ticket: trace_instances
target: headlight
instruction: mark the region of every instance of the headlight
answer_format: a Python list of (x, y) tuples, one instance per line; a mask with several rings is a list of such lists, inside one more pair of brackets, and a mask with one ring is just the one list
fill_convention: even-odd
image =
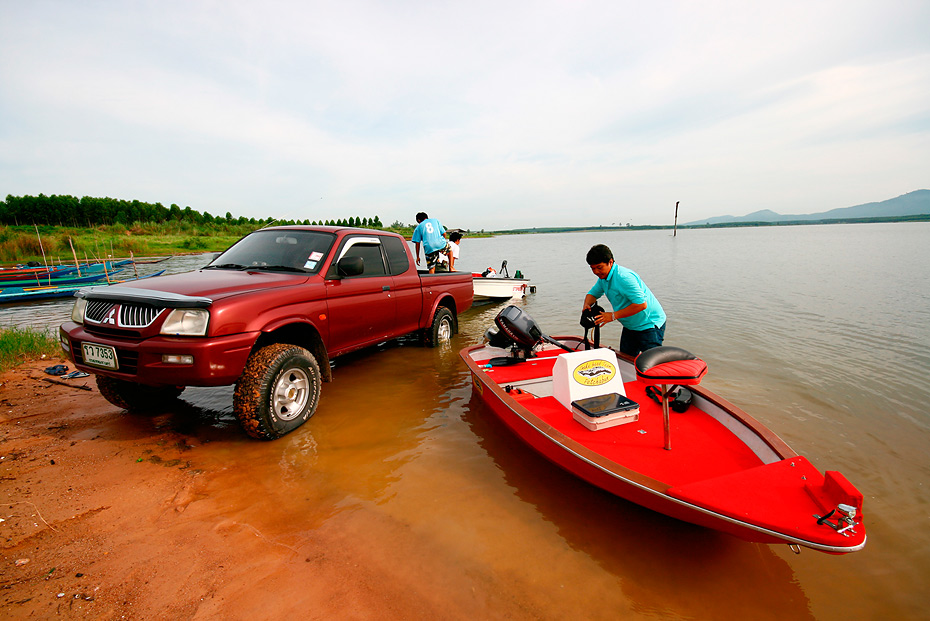
[(84, 314), (87, 302), (86, 298), (76, 298), (74, 305), (72, 309), (71, 317), (72, 321), (79, 324), (83, 324), (84, 318)]
[(209, 312), (204, 309), (174, 309), (168, 315), (160, 330), (161, 335), (180, 336), (205, 336), (209, 319)]

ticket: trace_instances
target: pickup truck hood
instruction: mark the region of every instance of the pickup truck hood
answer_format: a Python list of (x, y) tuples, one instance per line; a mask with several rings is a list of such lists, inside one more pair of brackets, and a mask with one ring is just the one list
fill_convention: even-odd
[(121, 290), (128, 288), (141, 291), (133, 293), (141, 293), (145, 290), (188, 296), (203, 297), (215, 301), (235, 295), (281, 287), (296, 286), (306, 281), (311, 275), (286, 273), (226, 270), (198, 270), (190, 272), (164, 276), (103, 287), (93, 292), (97, 295), (109, 297), (111, 293), (115, 295)]

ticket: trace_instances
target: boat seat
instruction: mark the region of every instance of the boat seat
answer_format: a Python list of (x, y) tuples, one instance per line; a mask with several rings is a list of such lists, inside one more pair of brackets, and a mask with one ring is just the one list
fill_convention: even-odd
[(698, 385), (707, 371), (706, 363), (684, 349), (668, 346), (660, 346), (642, 352), (633, 360), (637, 378), (648, 386), (661, 386), (660, 397), (664, 423), (664, 448), (671, 451), (669, 409), (669, 403), (674, 385)]
[(639, 354), (634, 361), (637, 378), (647, 385), (698, 385), (708, 369), (706, 363), (689, 352), (681, 348), (668, 346), (660, 346), (645, 351)]

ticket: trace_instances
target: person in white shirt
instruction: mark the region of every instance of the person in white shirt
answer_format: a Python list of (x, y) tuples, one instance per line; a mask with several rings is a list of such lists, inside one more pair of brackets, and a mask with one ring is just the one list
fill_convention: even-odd
[(449, 234), (449, 251), (448, 249), (449, 267), (449, 271), (456, 271), (454, 266), (459, 257), (460, 243), (463, 235), (457, 231)]

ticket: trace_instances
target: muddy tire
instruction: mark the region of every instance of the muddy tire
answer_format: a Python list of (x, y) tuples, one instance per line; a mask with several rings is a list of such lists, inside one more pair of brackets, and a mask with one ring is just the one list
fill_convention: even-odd
[(96, 381), (99, 392), (107, 401), (116, 406), (127, 410), (141, 412), (157, 410), (171, 404), (184, 390), (184, 386), (152, 387), (96, 374)]
[(447, 308), (441, 307), (437, 311), (434, 317), (431, 327), (425, 330), (423, 337), (423, 344), (429, 347), (438, 347), (441, 343), (449, 342), (456, 331), (455, 319), (451, 311)]
[(313, 415), (318, 405), (322, 382), (319, 364), (313, 355), (304, 348), (286, 344), (272, 344), (253, 352), (247, 362), (235, 389), (233, 403), (236, 415), (245, 432), (253, 438), (270, 440), (278, 438), (298, 428)]

